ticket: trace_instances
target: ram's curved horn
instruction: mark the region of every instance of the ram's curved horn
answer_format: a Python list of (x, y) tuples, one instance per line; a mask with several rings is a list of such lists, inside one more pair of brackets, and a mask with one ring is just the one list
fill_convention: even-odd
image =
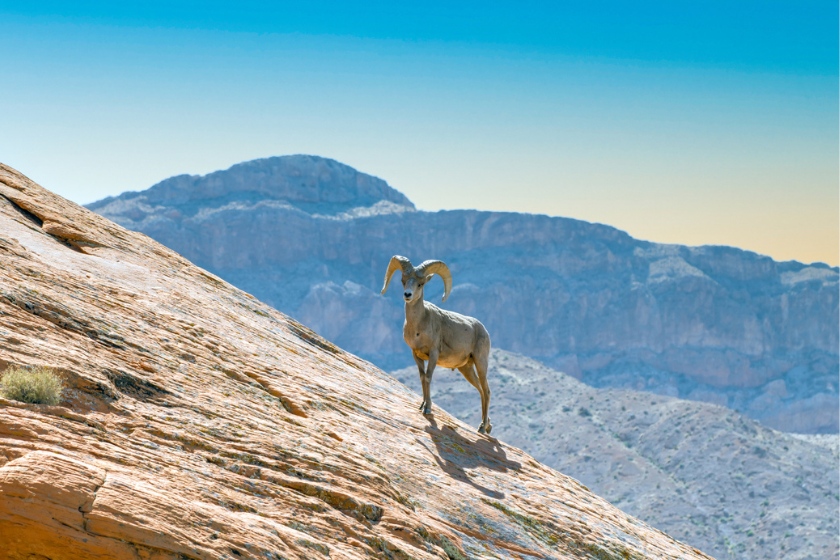
[(403, 256), (395, 255), (390, 260), (381, 292), (384, 295), (394, 272), (398, 270), (401, 270), (403, 274), (410, 274), (414, 269), (409, 259)]
[(419, 276), (426, 276), (430, 274), (438, 274), (442, 279), (444, 283), (445, 291), (442, 301), (445, 302), (450, 293), (452, 285), (452, 276), (450, 271), (446, 264), (439, 260), (428, 260), (419, 265), (416, 269)]

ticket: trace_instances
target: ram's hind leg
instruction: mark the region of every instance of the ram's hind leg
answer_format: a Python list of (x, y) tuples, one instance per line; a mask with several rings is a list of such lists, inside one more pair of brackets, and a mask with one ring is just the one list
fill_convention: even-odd
[(481, 394), (482, 418), (482, 422), (478, 431), (483, 434), (490, 434), (492, 427), (489, 417), (489, 406), (491, 393), (487, 379), (489, 356), (489, 340), (486, 351), (482, 352), (478, 355), (473, 356), (477, 373), (478, 381), (479, 385), (478, 389)]
[[(484, 420), (484, 412), (486, 409), (485, 394), (482, 388), (481, 383), (472, 362), (467, 365), (459, 368), (458, 369), (469, 383), (474, 386), (481, 396), (482, 412), (482, 419)], [(482, 433), (485, 433), (482, 430), (485, 422), (483, 420), (479, 430)]]

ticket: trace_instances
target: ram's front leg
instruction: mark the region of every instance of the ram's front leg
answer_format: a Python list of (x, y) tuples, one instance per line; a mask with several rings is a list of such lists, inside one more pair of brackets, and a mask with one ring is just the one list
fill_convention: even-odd
[(430, 397), (428, 385), (425, 380), (426, 364), (417, 354), (413, 352), (413, 356), (418, 368), (423, 396), (423, 400), (419, 407), (419, 411), (424, 411), (427, 407), (427, 402), (429, 402), (428, 406), (430, 407)]
[(429, 353), (429, 358), (424, 378), (424, 398), (425, 406), (423, 409), (423, 414), (430, 414), (432, 410), (431, 392), (430, 388), (433, 374), (439, 355), (439, 351), (436, 349), (432, 349)]

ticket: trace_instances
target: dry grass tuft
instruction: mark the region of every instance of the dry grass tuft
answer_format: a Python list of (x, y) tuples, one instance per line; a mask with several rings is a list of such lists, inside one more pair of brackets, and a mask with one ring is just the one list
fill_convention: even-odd
[(26, 403), (55, 405), (60, 402), (64, 388), (63, 380), (49, 368), (43, 367), (20, 368), (16, 367), (9, 367), (0, 378), (0, 397)]

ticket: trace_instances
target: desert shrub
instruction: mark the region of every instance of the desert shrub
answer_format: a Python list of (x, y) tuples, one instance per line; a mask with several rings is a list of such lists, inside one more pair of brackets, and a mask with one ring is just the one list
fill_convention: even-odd
[(16, 367), (9, 367), (0, 378), (0, 397), (26, 403), (54, 405), (60, 403), (64, 387), (63, 380), (50, 369), (45, 367), (22, 368)]

